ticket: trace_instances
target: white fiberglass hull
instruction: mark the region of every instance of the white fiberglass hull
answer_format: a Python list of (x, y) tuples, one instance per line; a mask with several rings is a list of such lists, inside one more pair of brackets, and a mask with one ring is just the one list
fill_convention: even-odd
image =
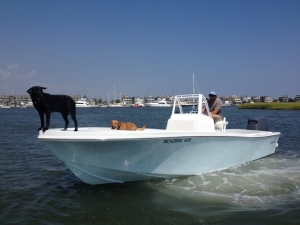
[(72, 130), (62, 131), (59, 129), (52, 129), (48, 130), (44, 133), (40, 131), (38, 139), (51, 149), (52, 152), (80, 179), (85, 183), (94, 184), (117, 183), (158, 178), (170, 178), (188, 175), (196, 175), (235, 166), (273, 154), (278, 144), (277, 143), (280, 133), (262, 131), (240, 130), (233, 130), (227, 129), (225, 133), (218, 132), (206, 133), (187, 131), (169, 131), (157, 129), (147, 129), (143, 131), (123, 131), (100, 128), (81, 128), (77, 133)]
[(145, 106), (148, 107), (170, 107), (173, 105), (169, 104), (165, 104), (153, 103), (145, 103)]
[(76, 108), (82, 108), (93, 107), (91, 105), (83, 104), (76, 104)]

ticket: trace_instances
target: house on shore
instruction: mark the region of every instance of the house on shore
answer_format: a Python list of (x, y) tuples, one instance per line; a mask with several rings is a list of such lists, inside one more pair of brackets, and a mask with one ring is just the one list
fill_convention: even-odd
[(247, 103), (251, 102), (251, 100), (252, 100), (250, 96), (245, 95), (241, 97), (242, 102), (246, 102)]
[(288, 95), (282, 95), (279, 99), (280, 102), (288, 102), (289, 100)]
[(261, 102), (265, 102), (268, 103), (273, 102), (274, 99), (272, 97), (268, 96), (261, 96)]

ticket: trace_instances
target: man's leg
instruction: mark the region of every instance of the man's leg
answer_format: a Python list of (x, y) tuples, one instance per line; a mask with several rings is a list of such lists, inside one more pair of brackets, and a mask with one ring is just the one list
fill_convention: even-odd
[(223, 119), (220, 115), (212, 115), (212, 117), (214, 121), (214, 123), (224, 120)]

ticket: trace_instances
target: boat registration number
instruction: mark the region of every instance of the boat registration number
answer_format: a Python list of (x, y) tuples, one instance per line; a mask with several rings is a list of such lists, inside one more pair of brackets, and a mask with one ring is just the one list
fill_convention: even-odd
[(192, 138), (188, 138), (184, 139), (166, 139), (162, 142), (165, 143), (178, 143), (187, 142), (191, 142)]

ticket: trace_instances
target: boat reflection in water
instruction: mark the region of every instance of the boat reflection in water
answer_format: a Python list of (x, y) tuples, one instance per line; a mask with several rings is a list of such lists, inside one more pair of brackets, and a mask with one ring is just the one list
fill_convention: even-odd
[[(143, 131), (133, 131), (113, 130), (108, 127), (89, 127), (81, 128), (75, 133), (72, 128), (65, 132), (60, 129), (50, 129), (45, 132), (40, 131), (38, 138), (44, 144), (80, 179), (85, 183), (92, 184), (119, 183), (157, 178), (171, 178), (188, 175), (196, 175), (235, 166), (273, 154), (276, 148), (280, 133), (276, 132), (242, 129), (226, 129), (227, 120), (221, 121), (215, 124), (210, 116), (201, 113), (203, 106), (208, 110), (208, 106), (205, 97), (200, 94), (192, 94), (188, 95), (175, 95), (172, 113), (165, 129), (155, 129), (147, 128)], [(197, 108), (192, 113), (183, 111), (189, 107), (182, 107), (181, 103), (183, 99), (197, 102)]]

